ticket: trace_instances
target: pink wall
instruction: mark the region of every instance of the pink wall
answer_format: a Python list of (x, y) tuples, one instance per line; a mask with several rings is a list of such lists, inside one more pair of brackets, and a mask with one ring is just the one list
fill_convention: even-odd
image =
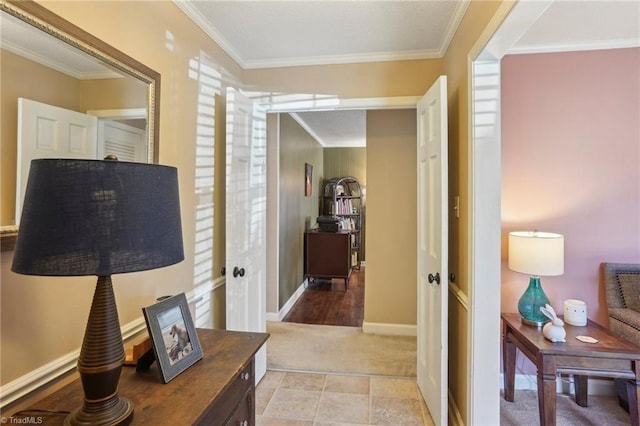
[(586, 301), (589, 318), (608, 326), (605, 292), (599, 270), (600, 262), (640, 263), (640, 47), (597, 51), (506, 56), (502, 62), (502, 285), (501, 306), (502, 312), (517, 312), (517, 304), (528, 283), (528, 276), (510, 271), (507, 266), (507, 236), (510, 231), (535, 229), (563, 234), (565, 238), (565, 273), (561, 277), (542, 277), (543, 287), (557, 313), (562, 313), (564, 299), (575, 298)]

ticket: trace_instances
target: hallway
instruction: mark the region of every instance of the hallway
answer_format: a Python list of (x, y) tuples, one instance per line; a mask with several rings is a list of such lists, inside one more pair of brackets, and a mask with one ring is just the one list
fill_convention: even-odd
[(364, 312), (365, 267), (354, 269), (350, 278), (347, 291), (344, 291), (344, 280), (340, 279), (326, 280), (316, 280), (306, 288), (302, 295), (282, 321), (310, 324), (362, 327)]

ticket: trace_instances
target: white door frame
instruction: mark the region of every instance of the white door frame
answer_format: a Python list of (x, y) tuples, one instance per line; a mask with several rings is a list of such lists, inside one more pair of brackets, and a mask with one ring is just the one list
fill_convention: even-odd
[[(549, 6), (553, 0), (505, 2), (500, 7), (472, 49), (468, 57), (469, 95), (469, 185), (471, 194), (469, 230), (471, 250), (468, 267), (469, 273), (470, 304), (468, 318), (469, 376), (468, 399), (469, 403), (467, 424), (499, 424), (500, 418), (499, 400), (500, 396), (500, 306), (501, 278), (501, 169), (500, 100), (500, 60)], [(483, 67), (493, 67), (492, 82), (483, 75), (475, 74)], [(488, 90), (495, 95), (493, 102), (482, 102)]]

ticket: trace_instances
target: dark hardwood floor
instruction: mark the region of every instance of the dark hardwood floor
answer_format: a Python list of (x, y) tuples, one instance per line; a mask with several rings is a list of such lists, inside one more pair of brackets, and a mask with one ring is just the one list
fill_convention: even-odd
[(310, 324), (335, 325), (344, 326), (361, 327), (363, 322), (364, 310), (365, 267), (353, 271), (349, 280), (348, 291), (344, 291), (344, 279), (322, 280), (316, 280), (306, 288), (302, 295), (294, 305), (283, 321)]

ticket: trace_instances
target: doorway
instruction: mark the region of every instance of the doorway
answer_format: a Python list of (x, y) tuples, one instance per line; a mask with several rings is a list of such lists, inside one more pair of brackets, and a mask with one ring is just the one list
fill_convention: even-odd
[[(365, 318), (369, 312), (369, 322), (364, 320), (362, 325), (366, 332), (373, 330), (377, 333), (415, 335), (415, 291), (415, 224), (415, 149), (416, 131), (415, 106), (418, 99), (413, 98), (400, 108), (393, 99), (388, 102), (393, 108), (362, 108), (368, 110), (367, 129), (374, 136), (368, 136), (365, 160), (367, 169), (366, 184), (366, 267)], [(281, 219), (297, 206), (288, 192), (301, 195), (303, 158), (291, 170), (291, 175), (272, 172), (286, 169), (287, 165), (278, 162), (288, 161), (292, 153), (281, 152), (283, 144), (269, 141), (270, 188), (277, 188), (271, 198), (269, 225), (275, 234), (270, 240), (270, 255), (275, 259), (268, 263), (272, 269), (269, 273), (268, 316), (270, 320), (282, 321), (304, 292), (303, 277), (303, 249), (302, 244), (304, 231), (314, 223), (318, 214), (318, 207), (294, 224)], [(282, 138), (275, 129), (280, 129), (277, 117), (270, 117), (275, 122), (267, 128), (274, 138)], [(280, 238), (296, 225), (298, 229), (286, 238)], [(283, 259), (296, 264), (285, 269)], [(314, 167), (314, 181), (318, 176), (318, 167)], [(296, 265), (300, 269), (294, 275), (291, 271)], [(313, 189), (316, 196), (320, 184)]]

